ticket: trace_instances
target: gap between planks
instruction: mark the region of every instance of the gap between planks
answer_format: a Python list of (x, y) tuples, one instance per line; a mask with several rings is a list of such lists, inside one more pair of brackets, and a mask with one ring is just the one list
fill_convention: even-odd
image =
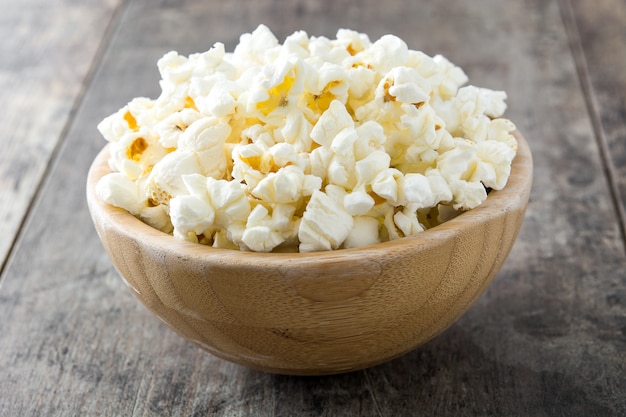
[(607, 139), (602, 124), (600, 116), (600, 110), (591, 81), (585, 53), (583, 48), (573, 7), (571, 0), (558, 0), (562, 20), (568, 39), (570, 49), (572, 54), (588, 114), (590, 119), (594, 136), (598, 147), (603, 170), (609, 189), (618, 224), (623, 250), (626, 255), (626, 210), (620, 196), (617, 181), (618, 175), (610, 157), (610, 153)]
[(101, 40), (96, 49), (94, 56), (70, 109), (57, 141), (50, 155), (47, 163), (31, 197), (31, 201), (23, 215), (8, 249), (7, 253), (0, 265), (0, 287), (4, 279), (5, 272), (10, 263), (26, 226), (45, 186), (58, 160), (60, 152), (77, 113), (84, 99), (86, 92), (90, 86), (113, 36), (117, 30), (118, 26), (130, 0), (121, 0), (113, 12)]

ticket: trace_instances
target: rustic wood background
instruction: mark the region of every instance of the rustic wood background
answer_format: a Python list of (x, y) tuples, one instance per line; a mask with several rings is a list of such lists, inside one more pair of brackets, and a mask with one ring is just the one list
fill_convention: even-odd
[[(420, 2), (409, 0), (301, 0), (282, 2), (275, 0), (88, 0), (0, 0), (0, 334), (0, 416), (413, 416), (626, 416), (626, 71), (626, 3), (622, 0), (499, 0)], [(280, 39), (298, 29), (332, 38), (341, 26), (368, 33), (373, 40), (388, 32), (400, 36), (414, 49), (443, 54), (466, 70), (473, 84), (508, 91), (509, 116), (529, 142), (535, 158), (535, 181), (527, 216), (516, 245), (493, 285), (466, 315), (437, 339), (398, 359), (367, 370), (330, 377), (289, 377), (256, 372), (215, 358), (192, 347), (147, 312), (123, 285), (105, 254), (89, 218), (84, 197), (85, 178), (90, 162), (104, 143), (94, 126), (135, 96), (157, 97), (158, 92), (156, 60), (171, 49), (187, 54), (206, 50), (220, 40), (232, 51), (241, 33), (253, 30), (260, 23), (266, 23)]]

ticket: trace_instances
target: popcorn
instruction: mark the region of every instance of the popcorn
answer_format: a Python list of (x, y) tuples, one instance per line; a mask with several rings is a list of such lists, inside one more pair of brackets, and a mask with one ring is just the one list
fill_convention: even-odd
[(101, 179), (96, 191), (105, 202), (123, 208), (151, 226), (185, 240), (222, 248), (263, 252), (293, 250), (304, 252), (352, 248), (415, 235), (484, 202), (488, 189), (502, 189), (506, 185), (517, 148), (514, 123), (502, 117), (506, 108), (504, 92), (463, 85), (469, 80), (463, 70), (441, 55), (432, 57), (409, 48), (403, 40), (388, 34), (373, 42), (364, 34), (341, 28), (333, 40), (299, 31), (287, 37), (282, 45), (264, 25), (243, 36), (233, 52), (226, 52), (222, 43), (216, 43), (206, 52), (182, 56), (175, 52), (166, 53), (157, 63), (161, 78), (161, 93), (157, 99), (136, 98), (101, 122), (97, 127), (109, 144), (111, 173)]
[(410, 205), (416, 208), (432, 207), (436, 202), (428, 180), (423, 174), (415, 173), (407, 173), (403, 178), (401, 191), (405, 202), (404, 206)]
[(96, 192), (99, 197), (109, 204), (125, 209), (134, 215), (138, 215), (144, 207), (142, 203), (137, 184), (127, 176), (120, 172), (114, 172), (104, 177), (98, 183), (96, 187)]
[(251, 251), (268, 252), (284, 241), (280, 232), (272, 228), (272, 219), (267, 209), (261, 205), (257, 205), (251, 212), (246, 225), (246, 228), (242, 236), (243, 242)]
[[(182, 175), (182, 180), (188, 193), (180, 193), (169, 201), (170, 216), (174, 227), (174, 235), (183, 239), (197, 242), (202, 238), (210, 240), (214, 233), (224, 230), (232, 233), (228, 240), (240, 242), (244, 227), (250, 213), (250, 204), (241, 185), (235, 182), (205, 177), (199, 174)], [(228, 230), (233, 226), (233, 230)]]
[(295, 210), (294, 206), (287, 204), (279, 204), (274, 206), (271, 215), (266, 207), (262, 205), (257, 205), (249, 215), (245, 230), (241, 239), (248, 249), (261, 252), (269, 252), (286, 241), (293, 239), (295, 228), (293, 224), (293, 215)]
[(145, 188), (148, 199), (154, 204), (161, 204), (168, 205), (171, 198), (175, 196), (188, 193), (187, 188), (183, 180), (183, 176), (201, 172), (202, 168), (196, 155), (193, 151), (177, 150), (168, 154), (157, 164), (153, 168), (146, 180)]
[(343, 243), (343, 248), (351, 248), (370, 245), (380, 243), (379, 230), (379, 221), (375, 218), (367, 216), (355, 216), (353, 219), (354, 223), (352, 228)]
[(410, 236), (420, 232), (424, 230), (417, 217), (417, 214), (415, 210), (411, 210), (406, 207), (401, 210), (393, 215), (393, 221), (395, 225), (404, 236)]
[(350, 215), (355, 216), (365, 215), (372, 209), (375, 204), (375, 200), (369, 194), (364, 191), (355, 191), (346, 195), (343, 202), (344, 208)]
[(179, 139), (182, 133), (194, 122), (202, 118), (202, 114), (194, 109), (187, 108), (177, 112), (173, 113), (155, 125), (154, 130), (159, 139), (158, 140), (160, 144), (166, 148), (177, 148)]
[(354, 128), (354, 121), (343, 104), (340, 101), (336, 100), (330, 104), (328, 109), (321, 116), (313, 128), (310, 133), (311, 138), (318, 144), (322, 146), (329, 147), (340, 132), (346, 128)]
[(304, 174), (302, 170), (292, 165), (280, 168), (276, 173), (270, 173), (262, 179), (258, 183), (250, 193), (259, 200), (275, 203), (282, 204), (296, 203), (304, 196), (310, 196), (313, 192), (321, 187), (321, 179), (315, 176)]
[[(343, 207), (322, 191), (316, 190), (312, 195), (302, 218), (298, 232), (298, 237), (300, 242), (299, 249), (302, 252), (321, 251), (326, 250), (337, 249), (347, 237), (352, 229), (354, 222), (353, 217), (345, 211)], [(336, 187), (334, 191), (340, 191), (340, 187)]]

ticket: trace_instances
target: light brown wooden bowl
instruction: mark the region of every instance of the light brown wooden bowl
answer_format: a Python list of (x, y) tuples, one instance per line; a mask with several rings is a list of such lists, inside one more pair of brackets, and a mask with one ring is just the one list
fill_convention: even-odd
[(360, 248), (304, 254), (267, 254), (218, 249), (182, 241), (152, 228), (123, 210), (106, 204), (95, 195), (94, 189), (98, 179), (109, 172), (106, 147), (95, 159), (88, 175), (87, 200), (95, 227), (115, 266), (134, 294), (147, 308), (190, 342), (221, 358), (253, 368), (276, 373), (310, 375), (339, 373), (365, 368), (397, 357), (430, 340), (457, 320), (485, 290), (501, 267), (515, 240), (527, 207), (532, 180), (532, 157), (526, 141), (517, 133), (519, 148), (508, 184), (503, 191), (492, 191), (481, 206), (416, 236)]

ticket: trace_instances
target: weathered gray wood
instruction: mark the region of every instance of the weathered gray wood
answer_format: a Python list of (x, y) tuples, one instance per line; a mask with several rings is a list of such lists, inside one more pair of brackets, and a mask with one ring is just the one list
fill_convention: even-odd
[(626, 239), (626, 25), (626, 3), (619, 0), (606, 0), (598, 2), (588, 2), (577, 0), (570, 0), (566, 4), (564, 16), (566, 23), (569, 19), (569, 26), (572, 33), (573, 49), (578, 56), (578, 62), (583, 87), (588, 89), (587, 96), (588, 108), (594, 123), (594, 130), (607, 162), (607, 170), (614, 195), (616, 207), (620, 214), (623, 235)]
[(2, 265), (21, 224), (70, 115), (75, 102), (83, 90), (83, 83), (110, 19), (120, 0), (92, 1), (78, 2), (67, 0), (56, 1), (38, 0), (12, 1), (0, 0), (0, 54), (2, 58), (0, 62), (0, 187), (0, 265)]
[[(188, 0), (173, 3), (138, 0), (131, 2), (66, 137), (48, 181), (2, 279), (0, 293), (0, 415), (267, 416), (403, 416), (407, 415), (616, 416), (626, 413), (625, 256), (612, 201), (557, 2), (452, 1), (423, 4), (407, 0), (365, 1), (227, 2)], [(104, 143), (95, 130), (97, 122), (134, 96), (158, 94), (156, 59), (170, 48), (186, 53), (207, 49), (216, 41), (223, 41), (231, 50), (241, 32), (252, 30), (260, 21), (269, 25), (280, 38), (300, 28), (311, 34), (333, 36), (339, 26), (367, 32), (375, 39), (388, 31), (403, 37), (412, 48), (443, 54), (466, 69), (473, 83), (509, 92), (509, 115), (528, 139), (535, 156), (535, 183), (525, 223), (511, 255), (492, 287), (461, 320), (432, 342), (394, 361), (361, 372), (324, 378), (304, 378), (270, 375), (238, 367), (196, 350), (144, 310), (117, 277), (91, 226), (84, 200), (84, 184), (89, 162)]]

